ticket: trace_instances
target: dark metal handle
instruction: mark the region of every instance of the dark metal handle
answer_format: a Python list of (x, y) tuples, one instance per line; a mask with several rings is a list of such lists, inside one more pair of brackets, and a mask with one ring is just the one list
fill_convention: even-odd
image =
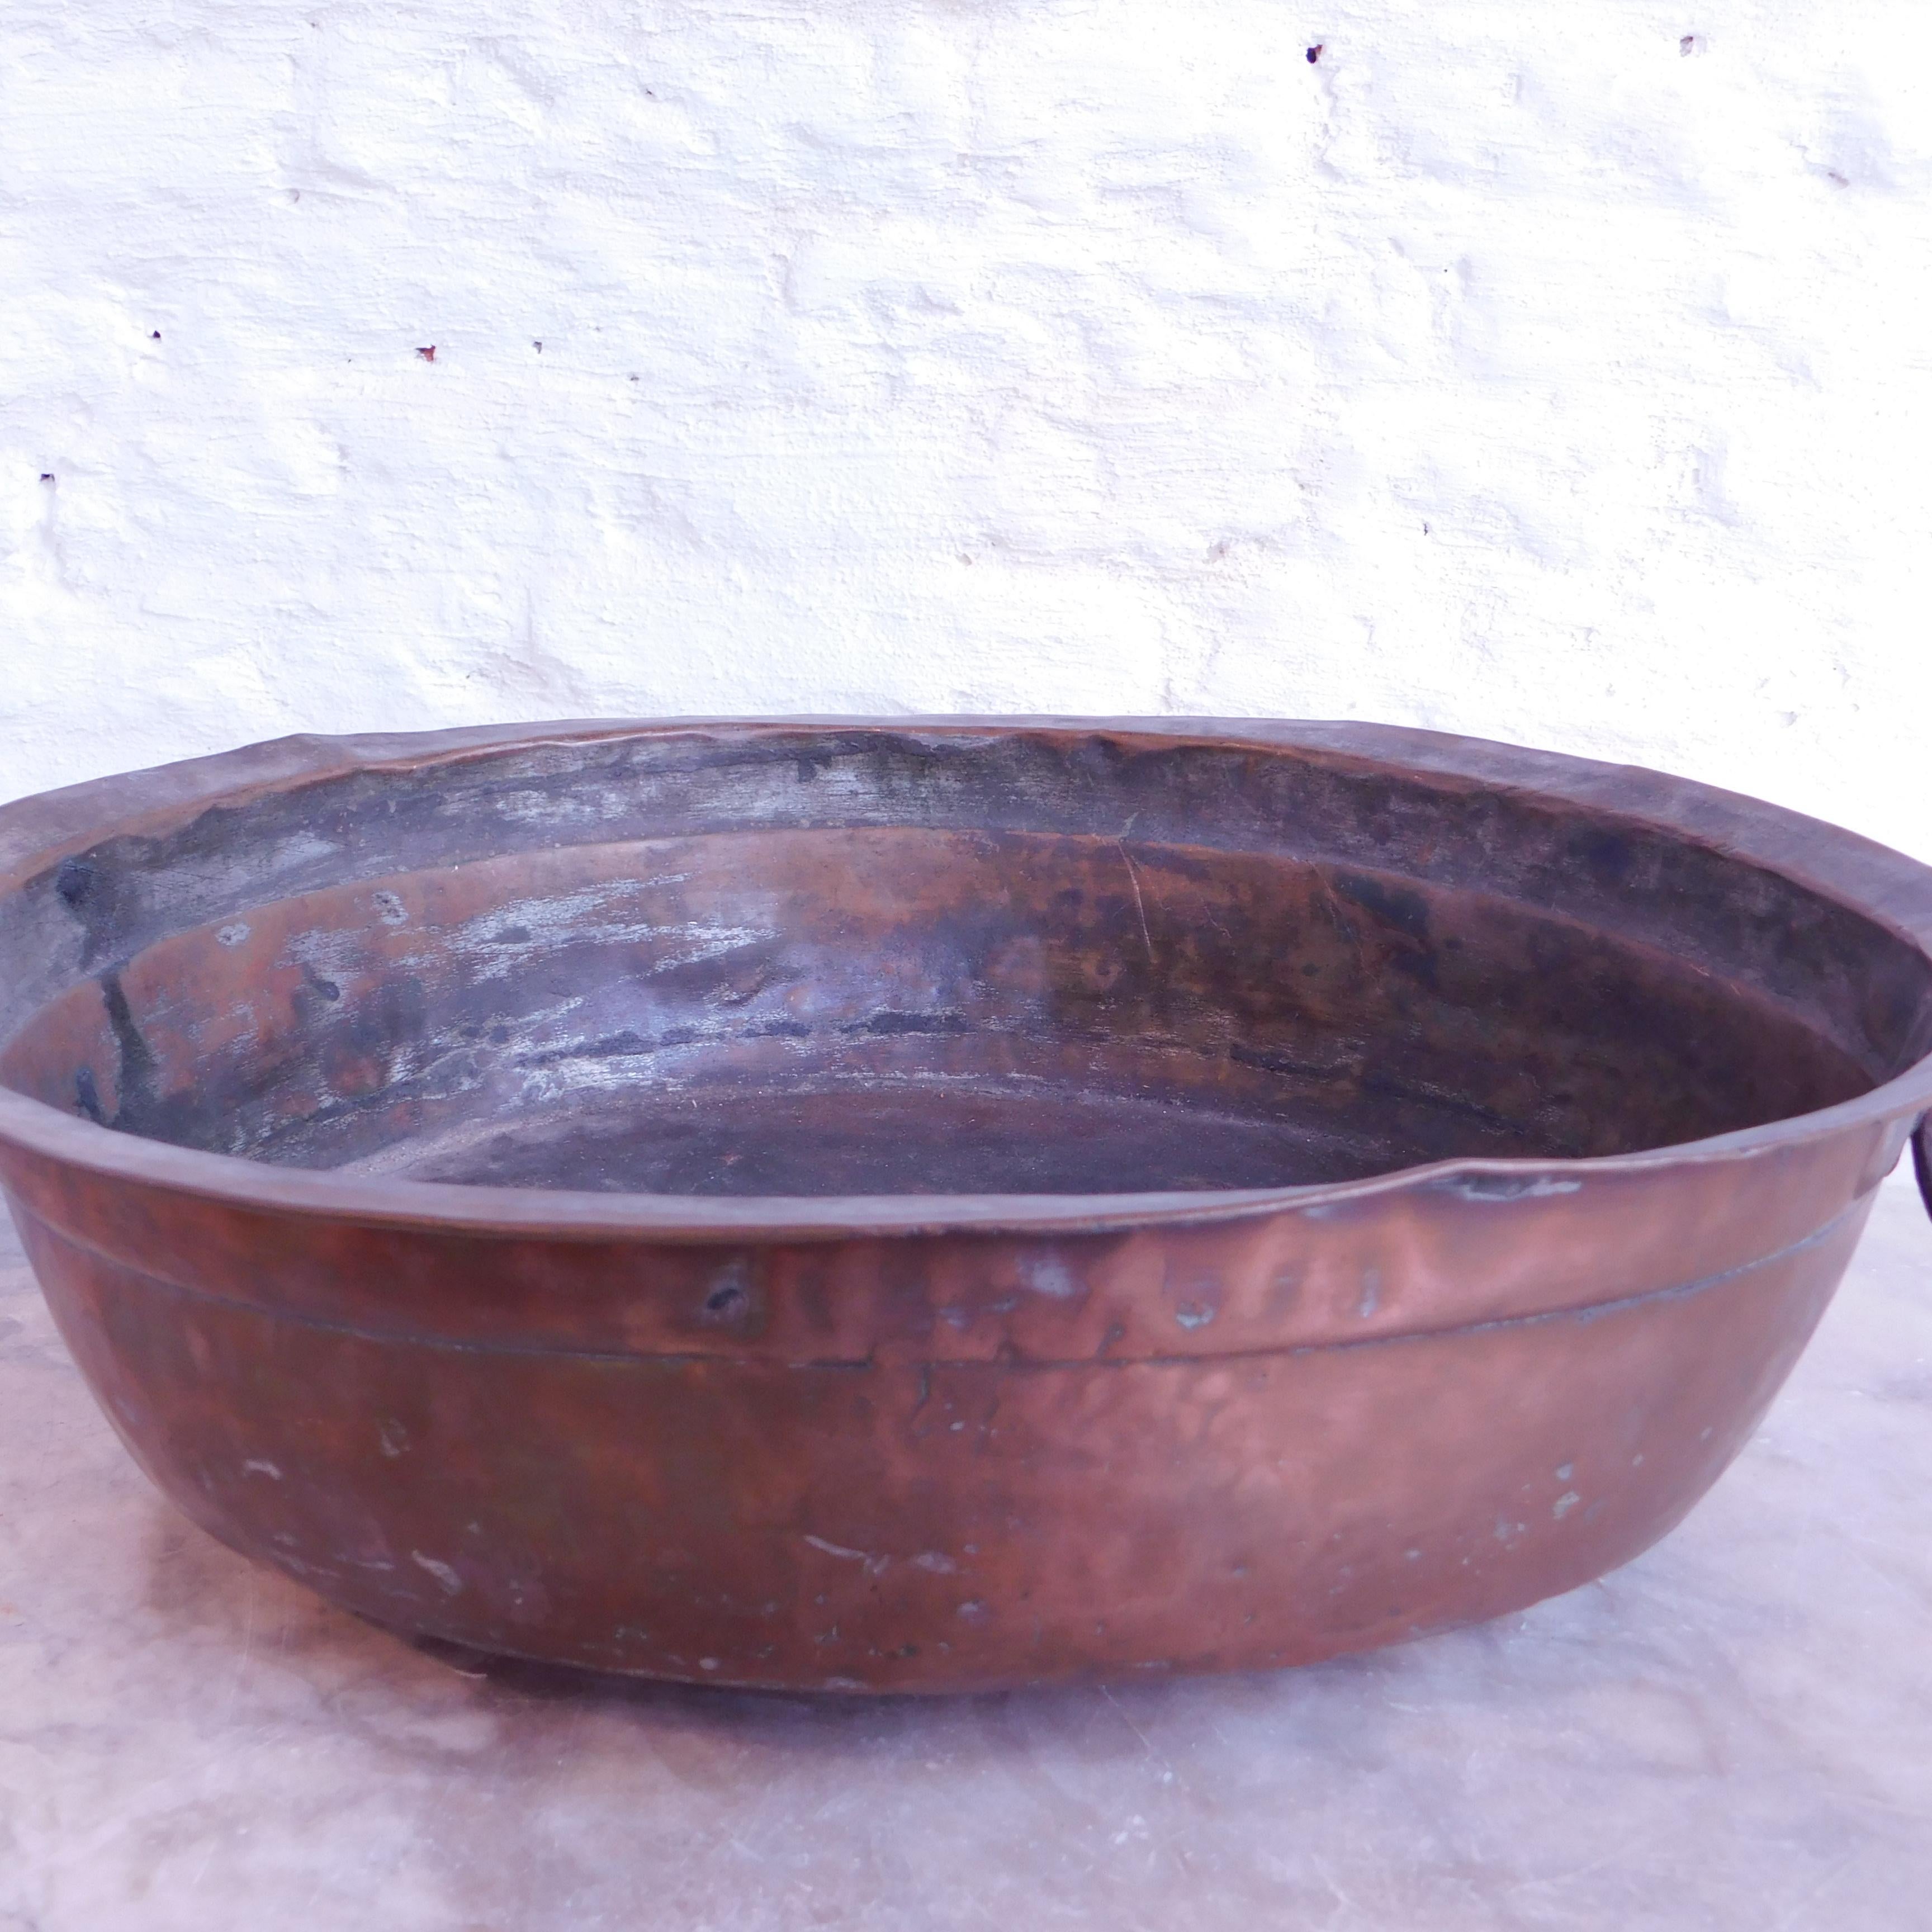
[(1929, 1214), (1932, 1214), (1932, 1112), (1920, 1118), (1912, 1133), (1912, 1144), (1915, 1172), (1920, 1193)]

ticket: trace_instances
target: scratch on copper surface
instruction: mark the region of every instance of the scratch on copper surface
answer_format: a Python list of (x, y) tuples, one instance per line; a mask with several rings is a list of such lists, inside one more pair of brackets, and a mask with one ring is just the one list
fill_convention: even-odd
[(1121, 838), (1117, 836), (1114, 842), (1126, 866), (1132, 889), (1144, 944), (1150, 966), (1154, 964), (1154, 956), (1143, 897), (1136, 868)]
[(802, 1539), (809, 1545), (826, 1553), (842, 1559), (860, 1562), (864, 1564), (868, 1573), (878, 1575), (889, 1566), (891, 1560), (889, 1556), (877, 1554), (838, 1545), (814, 1534), (806, 1534)]
[(413, 1550), (411, 1552), (412, 1560), (435, 1580), (445, 1592), (452, 1595), (460, 1594), (464, 1586), (459, 1574), (452, 1565)]

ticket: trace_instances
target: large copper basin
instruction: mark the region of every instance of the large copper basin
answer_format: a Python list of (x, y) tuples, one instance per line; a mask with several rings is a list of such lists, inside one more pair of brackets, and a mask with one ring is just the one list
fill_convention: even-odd
[(278, 743), (52, 794), (0, 810), (0, 1180), (64, 1336), (106, 1413), (155, 1484), (211, 1534), (382, 1624), (494, 1652), (717, 1684), (914, 1691), (1302, 1662), (1496, 1615), (1580, 1583), (1637, 1553), (1678, 1521), (1738, 1450), (1803, 1347), (1932, 1088), (1932, 869), (1794, 814), (1654, 774), (1417, 732), (1315, 724), (962, 720), (583, 724)]

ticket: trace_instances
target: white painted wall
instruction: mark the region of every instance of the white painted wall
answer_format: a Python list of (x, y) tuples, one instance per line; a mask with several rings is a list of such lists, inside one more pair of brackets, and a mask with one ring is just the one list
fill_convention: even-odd
[(0, 796), (274, 734), (602, 712), (1040, 710), (1375, 716), (1653, 763), (1780, 798), (1932, 856), (1932, 667), (1923, 558), (1932, 520), (1932, 7), (1753, 0), (145, 0), (137, 6), (10, 0), (0, 10)]

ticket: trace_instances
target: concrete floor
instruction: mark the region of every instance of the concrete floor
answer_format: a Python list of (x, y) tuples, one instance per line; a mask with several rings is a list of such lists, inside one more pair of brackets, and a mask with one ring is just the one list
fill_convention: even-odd
[(286, 1926), (401, 1932), (962, 1928), (1448, 1932), (1498, 1928), (1889, 1932), (1932, 1925), (1932, 1232), (1904, 1174), (1889, 1182), (1838, 1301), (1758, 1437), (1714, 1492), (1662, 1546), (1604, 1581), (1498, 1624), (1368, 1658), (1277, 1676), (913, 1703), (794, 1699), (588, 1682), (522, 1665), (452, 1666), (366, 1627), (208, 1540), (154, 1494), (119, 1448), (71, 1369), (5, 1223), (0, 1222), (0, 1932), (112, 1932)]

